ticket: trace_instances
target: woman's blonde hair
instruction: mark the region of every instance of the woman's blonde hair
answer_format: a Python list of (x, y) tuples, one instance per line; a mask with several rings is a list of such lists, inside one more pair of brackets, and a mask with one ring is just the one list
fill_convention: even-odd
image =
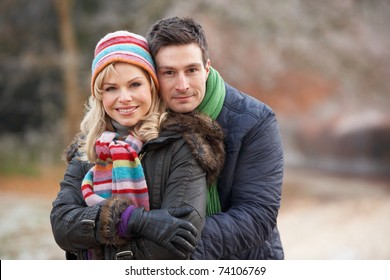
[[(85, 137), (80, 147), (81, 157), (83, 160), (87, 160), (91, 162), (95, 162), (97, 158), (95, 150), (95, 143), (104, 131), (115, 131), (111, 123), (112, 119), (105, 112), (102, 101), (102, 87), (103, 81), (108, 74), (117, 73), (114, 67), (115, 63), (111, 63), (98, 74), (94, 83), (93, 88), (94, 95), (91, 95), (86, 106), (86, 113), (80, 125), (81, 132)], [(151, 89), (152, 99), (151, 106), (148, 112), (139, 123), (134, 126), (131, 131), (132, 135), (144, 142), (157, 138), (159, 134), (160, 126), (166, 115), (166, 108), (159, 96), (154, 82), (150, 75), (146, 71), (141, 68), (149, 79)]]

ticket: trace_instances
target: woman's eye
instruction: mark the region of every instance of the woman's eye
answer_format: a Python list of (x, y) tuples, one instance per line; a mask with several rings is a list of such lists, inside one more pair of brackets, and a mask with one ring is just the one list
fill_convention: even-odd
[(132, 82), (134, 83), (131, 83), (130, 87), (137, 87), (141, 86), (141, 83), (137, 82)]
[(115, 90), (115, 87), (108, 87), (104, 88), (104, 91), (109, 92)]

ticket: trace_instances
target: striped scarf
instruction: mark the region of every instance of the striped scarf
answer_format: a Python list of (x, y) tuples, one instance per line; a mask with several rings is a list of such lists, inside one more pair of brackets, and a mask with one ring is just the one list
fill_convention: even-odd
[(96, 142), (95, 147), (96, 153), (98, 158), (95, 165), (86, 174), (82, 183), (82, 193), (87, 205), (91, 206), (99, 204), (103, 204), (105, 200), (115, 195), (127, 197), (137, 207), (143, 207), (149, 211), (149, 200), (148, 191), (143, 170), (138, 154), (142, 147), (143, 143), (139, 140), (129, 134), (124, 141), (119, 140), (119, 134), (113, 132), (105, 131)]

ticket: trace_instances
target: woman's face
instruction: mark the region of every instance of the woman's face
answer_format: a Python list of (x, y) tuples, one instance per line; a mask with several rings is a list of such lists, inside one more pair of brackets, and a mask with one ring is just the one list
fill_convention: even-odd
[(137, 124), (149, 111), (152, 101), (151, 86), (148, 78), (144, 71), (139, 67), (131, 64), (119, 62), (114, 65), (115, 72), (110, 73), (103, 79), (102, 88), (102, 100), (103, 106), (107, 114), (114, 120), (124, 126), (131, 127)]

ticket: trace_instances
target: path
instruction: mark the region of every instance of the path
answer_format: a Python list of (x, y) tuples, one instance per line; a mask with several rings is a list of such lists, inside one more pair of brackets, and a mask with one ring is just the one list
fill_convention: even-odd
[[(336, 177), (322, 174), (311, 174), (298, 170), (287, 170), (284, 182), (284, 190), (281, 210), (279, 217), (279, 226), (285, 250), (286, 259), (390, 259), (390, 184), (386, 181)], [(61, 167), (43, 173), (42, 178), (30, 178), (26, 177), (10, 178), (0, 177), (0, 219), (1, 223), (0, 234), (0, 259), (64, 259), (64, 252), (55, 244), (51, 231), (49, 220), (49, 214), (52, 202), (58, 189), (58, 182), (62, 176), (63, 168)]]

